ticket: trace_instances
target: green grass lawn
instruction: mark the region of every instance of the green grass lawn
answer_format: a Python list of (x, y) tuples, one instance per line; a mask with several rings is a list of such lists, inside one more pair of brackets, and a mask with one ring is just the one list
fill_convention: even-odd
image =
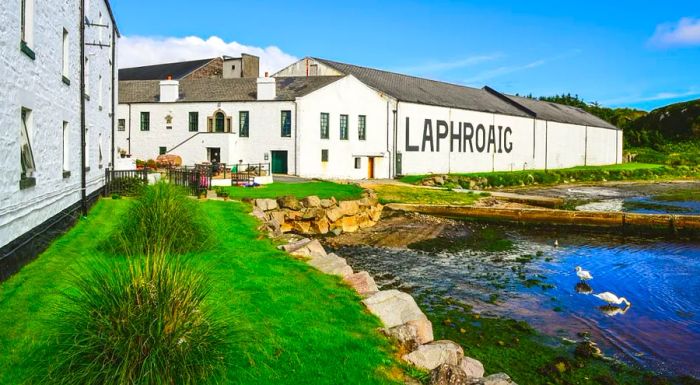
[[(334, 277), (321, 274), (276, 249), (274, 244), (255, 230), (257, 223), (247, 212), (247, 206), (234, 202), (208, 201), (201, 203), (206, 214), (216, 224), (215, 245), (212, 249), (188, 256), (188, 262), (196, 269), (203, 269), (211, 280), (212, 290), (208, 299), (223, 315), (236, 321), (231, 326), (236, 332), (227, 360), (227, 370), (224, 378), (214, 379), (211, 383), (236, 384), (392, 384), (399, 372), (391, 355), (392, 347), (375, 329), (381, 325), (378, 320), (364, 311), (356, 294)], [(0, 384), (18, 384), (45, 370), (52, 353), (47, 342), (51, 334), (52, 321), (56, 316), (56, 302), (64, 299), (60, 293), (70, 287), (70, 274), (84, 272), (92, 258), (116, 258), (99, 252), (98, 243), (109, 235), (117, 218), (125, 213), (130, 200), (101, 200), (77, 226), (56, 241), (46, 252), (0, 286)]]
[(300, 198), (312, 195), (316, 195), (323, 199), (334, 197), (339, 200), (350, 200), (360, 198), (362, 190), (359, 186), (352, 184), (342, 184), (325, 181), (311, 181), (313, 182), (293, 183), (275, 183), (252, 188), (240, 187), (236, 186), (232, 187), (225, 187), (224, 190), (228, 192), (231, 199), (260, 198), (275, 198), (283, 196), (290, 195)]
[(377, 193), (378, 197), (382, 203), (434, 204), (452, 205), (471, 205), (486, 194), (465, 193), (436, 189), (432, 189), (407, 186), (377, 184), (371, 188)]

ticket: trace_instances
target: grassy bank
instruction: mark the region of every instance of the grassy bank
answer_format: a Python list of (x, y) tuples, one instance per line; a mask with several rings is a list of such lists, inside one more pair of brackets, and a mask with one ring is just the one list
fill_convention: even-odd
[(700, 165), (700, 140), (691, 140), (687, 141), (682, 141), (663, 143), (659, 144), (654, 147), (632, 147), (626, 148), (626, 152), (634, 155), (637, 162), (644, 162), (661, 164), (673, 166), (696, 166)]
[(325, 181), (309, 181), (311, 182), (287, 183), (275, 183), (252, 188), (233, 186), (235, 187), (225, 187), (221, 189), (228, 192), (231, 199), (238, 199), (275, 198), (283, 196), (290, 195), (300, 198), (312, 195), (318, 196), (323, 199), (334, 197), (339, 200), (346, 200), (359, 199), (361, 196), (362, 188), (353, 184), (342, 184)]
[(639, 180), (648, 180), (694, 178), (700, 177), (700, 166), (670, 166), (646, 163), (626, 163), (617, 165), (578, 167), (554, 170), (534, 170), (502, 172), (471, 173), (443, 175), (421, 175), (407, 176), (400, 179), (405, 183), (429, 185), (439, 185), (447, 187), (460, 187), (469, 189), (478, 188), (482, 189), (534, 185), (553, 185), (562, 183)]
[[(261, 238), (255, 229), (257, 223), (248, 215), (245, 205), (231, 202), (209, 201), (200, 203), (209, 219), (216, 224), (215, 243), (212, 249), (189, 255), (185, 260), (190, 268), (205, 272), (213, 284), (208, 300), (224, 318), (236, 320), (230, 327), (236, 331), (225, 358), (226, 370), (222, 378), (212, 379), (211, 383), (238, 384), (332, 384), (341, 383), (386, 384), (393, 383), (397, 373), (388, 342), (375, 331), (379, 324), (378, 320), (364, 312), (357, 296), (334, 277), (323, 275), (277, 250), (269, 240)], [(0, 284), (0, 384), (23, 384), (29, 379), (47, 369), (47, 361), (55, 355), (48, 341), (56, 314), (55, 302), (63, 300), (61, 292), (71, 290), (70, 275), (85, 272), (92, 258), (118, 259), (100, 250), (99, 243), (110, 236), (116, 219), (125, 213), (130, 200), (101, 200), (92, 210), (89, 217), (59, 239), (37, 259), (8, 280)]]
[(429, 189), (416, 187), (395, 185), (388, 184), (384, 185), (379, 184), (372, 187), (383, 204), (392, 203), (423, 204), (443, 204), (466, 205), (472, 204), (481, 198), (488, 195), (487, 193), (464, 193), (434, 189)]

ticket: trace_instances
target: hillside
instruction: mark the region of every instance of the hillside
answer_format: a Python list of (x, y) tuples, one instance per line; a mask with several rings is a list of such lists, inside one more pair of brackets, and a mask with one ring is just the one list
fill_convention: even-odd
[(664, 143), (700, 139), (700, 99), (691, 101), (673, 104), (656, 109), (630, 123), (628, 127), (625, 127), (625, 139), (630, 145), (637, 146), (654, 146)]

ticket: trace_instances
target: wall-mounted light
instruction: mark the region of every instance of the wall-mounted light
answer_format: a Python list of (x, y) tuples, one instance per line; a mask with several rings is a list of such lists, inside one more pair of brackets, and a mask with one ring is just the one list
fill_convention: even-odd
[(269, 155), (268, 153), (264, 153), (264, 159), (265, 161), (269, 160)]

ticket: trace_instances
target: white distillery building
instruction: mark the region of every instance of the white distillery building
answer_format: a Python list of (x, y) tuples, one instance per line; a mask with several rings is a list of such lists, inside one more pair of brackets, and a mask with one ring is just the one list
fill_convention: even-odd
[[(137, 80), (120, 82), (117, 146), (140, 159), (154, 158), (163, 153), (181, 155), (185, 164), (212, 161), (230, 164), (272, 162), (273, 172), (325, 178), (391, 178), (399, 175), (559, 168), (620, 163), (622, 159), (622, 130), (578, 108), (503, 94), (488, 87), (477, 89), (316, 58), (305, 58), (276, 73), (272, 78), (226, 78), (218, 75), (196, 78), (178, 73), (179, 80)], [(165, 74), (150, 68), (153, 74)]]
[(85, 211), (103, 186), (105, 171), (113, 163), (113, 114), (116, 96), (116, 41), (119, 35), (108, 0), (68, 0), (64, 1), (8, 0), (0, 2), (0, 113), (0, 244), (0, 280), (4, 279), (43, 250), (54, 237), (72, 225), (79, 214)]

